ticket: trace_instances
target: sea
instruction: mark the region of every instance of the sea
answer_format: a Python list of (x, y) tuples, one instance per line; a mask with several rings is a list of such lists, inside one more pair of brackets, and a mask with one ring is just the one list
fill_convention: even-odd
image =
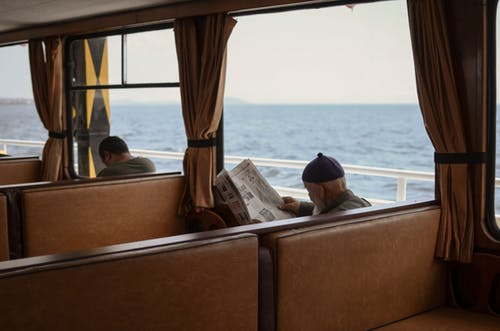
[[(224, 109), (223, 123), (224, 127), (224, 155), (236, 156), (310, 161), (320, 152), (335, 157), (341, 164), (429, 172), (434, 173), (433, 154), (434, 150), (426, 132), (418, 105), (414, 104), (267, 104), (227, 103)], [(120, 136), (128, 142), (129, 148), (179, 152), (184, 152), (186, 148), (185, 132), (179, 104), (118, 104), (111, 107), (111, 134)], [(32, 104), (0, 105), (0, 139), (45, 140), (47, 135)], [(396, 201), (397, 179), (377, 176), (346, 174), (347, 184), (356, 194), (371, 199)], [(304, 188), (300, 179), (301, 171), (297, 169), (258, 167), (271, 185), (295, 188)], [(408, 180), (407, 200), (425, 200), (434, 198), (434, 183), (430, 181)], [(177, 160), (153, 159), (159, 171), (182, 171), (182, 162)], [(41, 155), (41, 148), (8, 146), (8, 154), (13, 155)], [(235, 164), (226, 164), (226, 169), (231, 169)]]

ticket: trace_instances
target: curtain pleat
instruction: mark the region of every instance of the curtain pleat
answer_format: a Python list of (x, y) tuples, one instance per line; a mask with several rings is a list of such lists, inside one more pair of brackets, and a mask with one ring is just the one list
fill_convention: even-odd
[[(43, 39), (29, 40), (29, 54), (32, 83), (34, 99), (37, 111), (44, 126), (48, 131), (60, 134), (64, 133), (66, 129), (66, 124), (64, 106), (63, 65), (63, 43), (60, 37)], [(55, 138), (49, 137), (43, 149), (42, 162), (42, 180), (55, 181), (60, 180), (67, 177), (67, 154), (66, 139)]]
[[(461, 69), (461, 57), (453, 52), (449, 35), (450, 28), (447, 20), (444, 0), (407, 0), (419, 101), (426, 129), (437, 153), (463, 153), (484, 151), (480, 146), (472, 146), (471, 139), (467, 136), (470, 131), (470, 120), (467, 115), (470, 111), (459, 96), (467, 93), (464, 86), (457, 83), (456, 73)], [(473, 203), (473, 191), (472, 178), (475, 165), (469, 164), (437, 164), (442, 211), (436, 249), (436, 256), (444, 259), (465, 262), (471, 262), (474, 246), (474, 217), (478, 204)]]
[[(176, 45), (178, 57), (182, 109), (187, 140), (207, 140), (214, 138), (221, 118), (224, 91), (226, 60), (226, 48), (229, 37), (236, 22), (232, 17), (224, 14), (218, 14), (209, 16), (180, 19), (175, 21), (174, 26)], [(179, 212), (186, 215), (192, 208), (210, 208), (214, 206), (212, 188), (216, 173), (216, 147), (188, 147), (184, 157), (183, 165), (186, 184)]]

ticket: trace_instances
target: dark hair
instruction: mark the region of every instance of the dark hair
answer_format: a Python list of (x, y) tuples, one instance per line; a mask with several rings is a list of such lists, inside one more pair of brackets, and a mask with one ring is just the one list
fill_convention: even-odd
[(107, 151), (113, 154), (121, 154), (128, 153), (129, 151), (128, 147), (124, 140), (117, 136), (108, 136), (108, 137), (102, 140), (99, 145), (99, 154), (103, 159), (104, 157), (104, 151)]

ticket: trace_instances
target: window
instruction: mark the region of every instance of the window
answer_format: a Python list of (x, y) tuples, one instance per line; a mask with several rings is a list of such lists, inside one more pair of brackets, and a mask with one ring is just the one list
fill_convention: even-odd
[(4, 142), (0, 142), (0, 152), (15, 156), (27, 156), (36, 155), (41, 156), (43, 144), (47, 138), (47, 133), (42, 124), (39, 117), (34, 104), (33, 99), (30, 71), (28, 45), (26, 44), (19, 45), (0, 47), (0, 70), (1, 74), (0, 83), (0, 130), (1, 134), (0, 139), (5, 140), (28, 140), (39, 142), (33, 146), (22, 146), (14, 144), (7, 144)]
[[(175, 160), (162, 157), (161, 152), (183, 153), (186, 147), (185, 136), (181, 110), (176, 51), (173, 31), (170, 26), (161, 26), (148, 31), (127, 31), (120, 34), (84, 37), (70, 41), (67, 47), (70, 68), (69, 75), (70, 114), (73, 137), (78, 149), (74, 154), (74, 160), (78, 165), (78, 175), (93, 177), (103, 166), (98, 153), (98, 147), (101, 140), (110, 134), (122, 137), (127, 143), (133, 155), (145, 155), (155, 162), (157, 171), (178, 171), (183, 168), (180, 158)], [(149, 151), (155, 151), (154, 156)]]
[[(377, 204), (401, 200), (434, 199), (434, 149), (425, 131), (418, 103), (406, 6), (404, 0), (366, 4), (358, 4), (352, 9), (342, 6), (237, 17), (238, 22), (229, 41), (224, 122), (225, 154), (261, 158), (309, 161), (320, 152), (336, 157), (346, 168), (348, 185), (353, 191)], [(304, 189), (300, 179), (301, 169), (269, 167), (260, 167), (263, 174), (273, 186)], [(297, 197), (307, 197), (303, 190)], [(280, 193), (289, 194), (285, 189)]]

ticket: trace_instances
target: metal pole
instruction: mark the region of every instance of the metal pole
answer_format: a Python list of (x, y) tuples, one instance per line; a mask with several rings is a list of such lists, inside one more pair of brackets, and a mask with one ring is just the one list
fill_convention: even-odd
[(407, 183), (407, 179), (404, 177), (398, 177), (397, 192), (397, 201), (405, 201), (406, 199)]

